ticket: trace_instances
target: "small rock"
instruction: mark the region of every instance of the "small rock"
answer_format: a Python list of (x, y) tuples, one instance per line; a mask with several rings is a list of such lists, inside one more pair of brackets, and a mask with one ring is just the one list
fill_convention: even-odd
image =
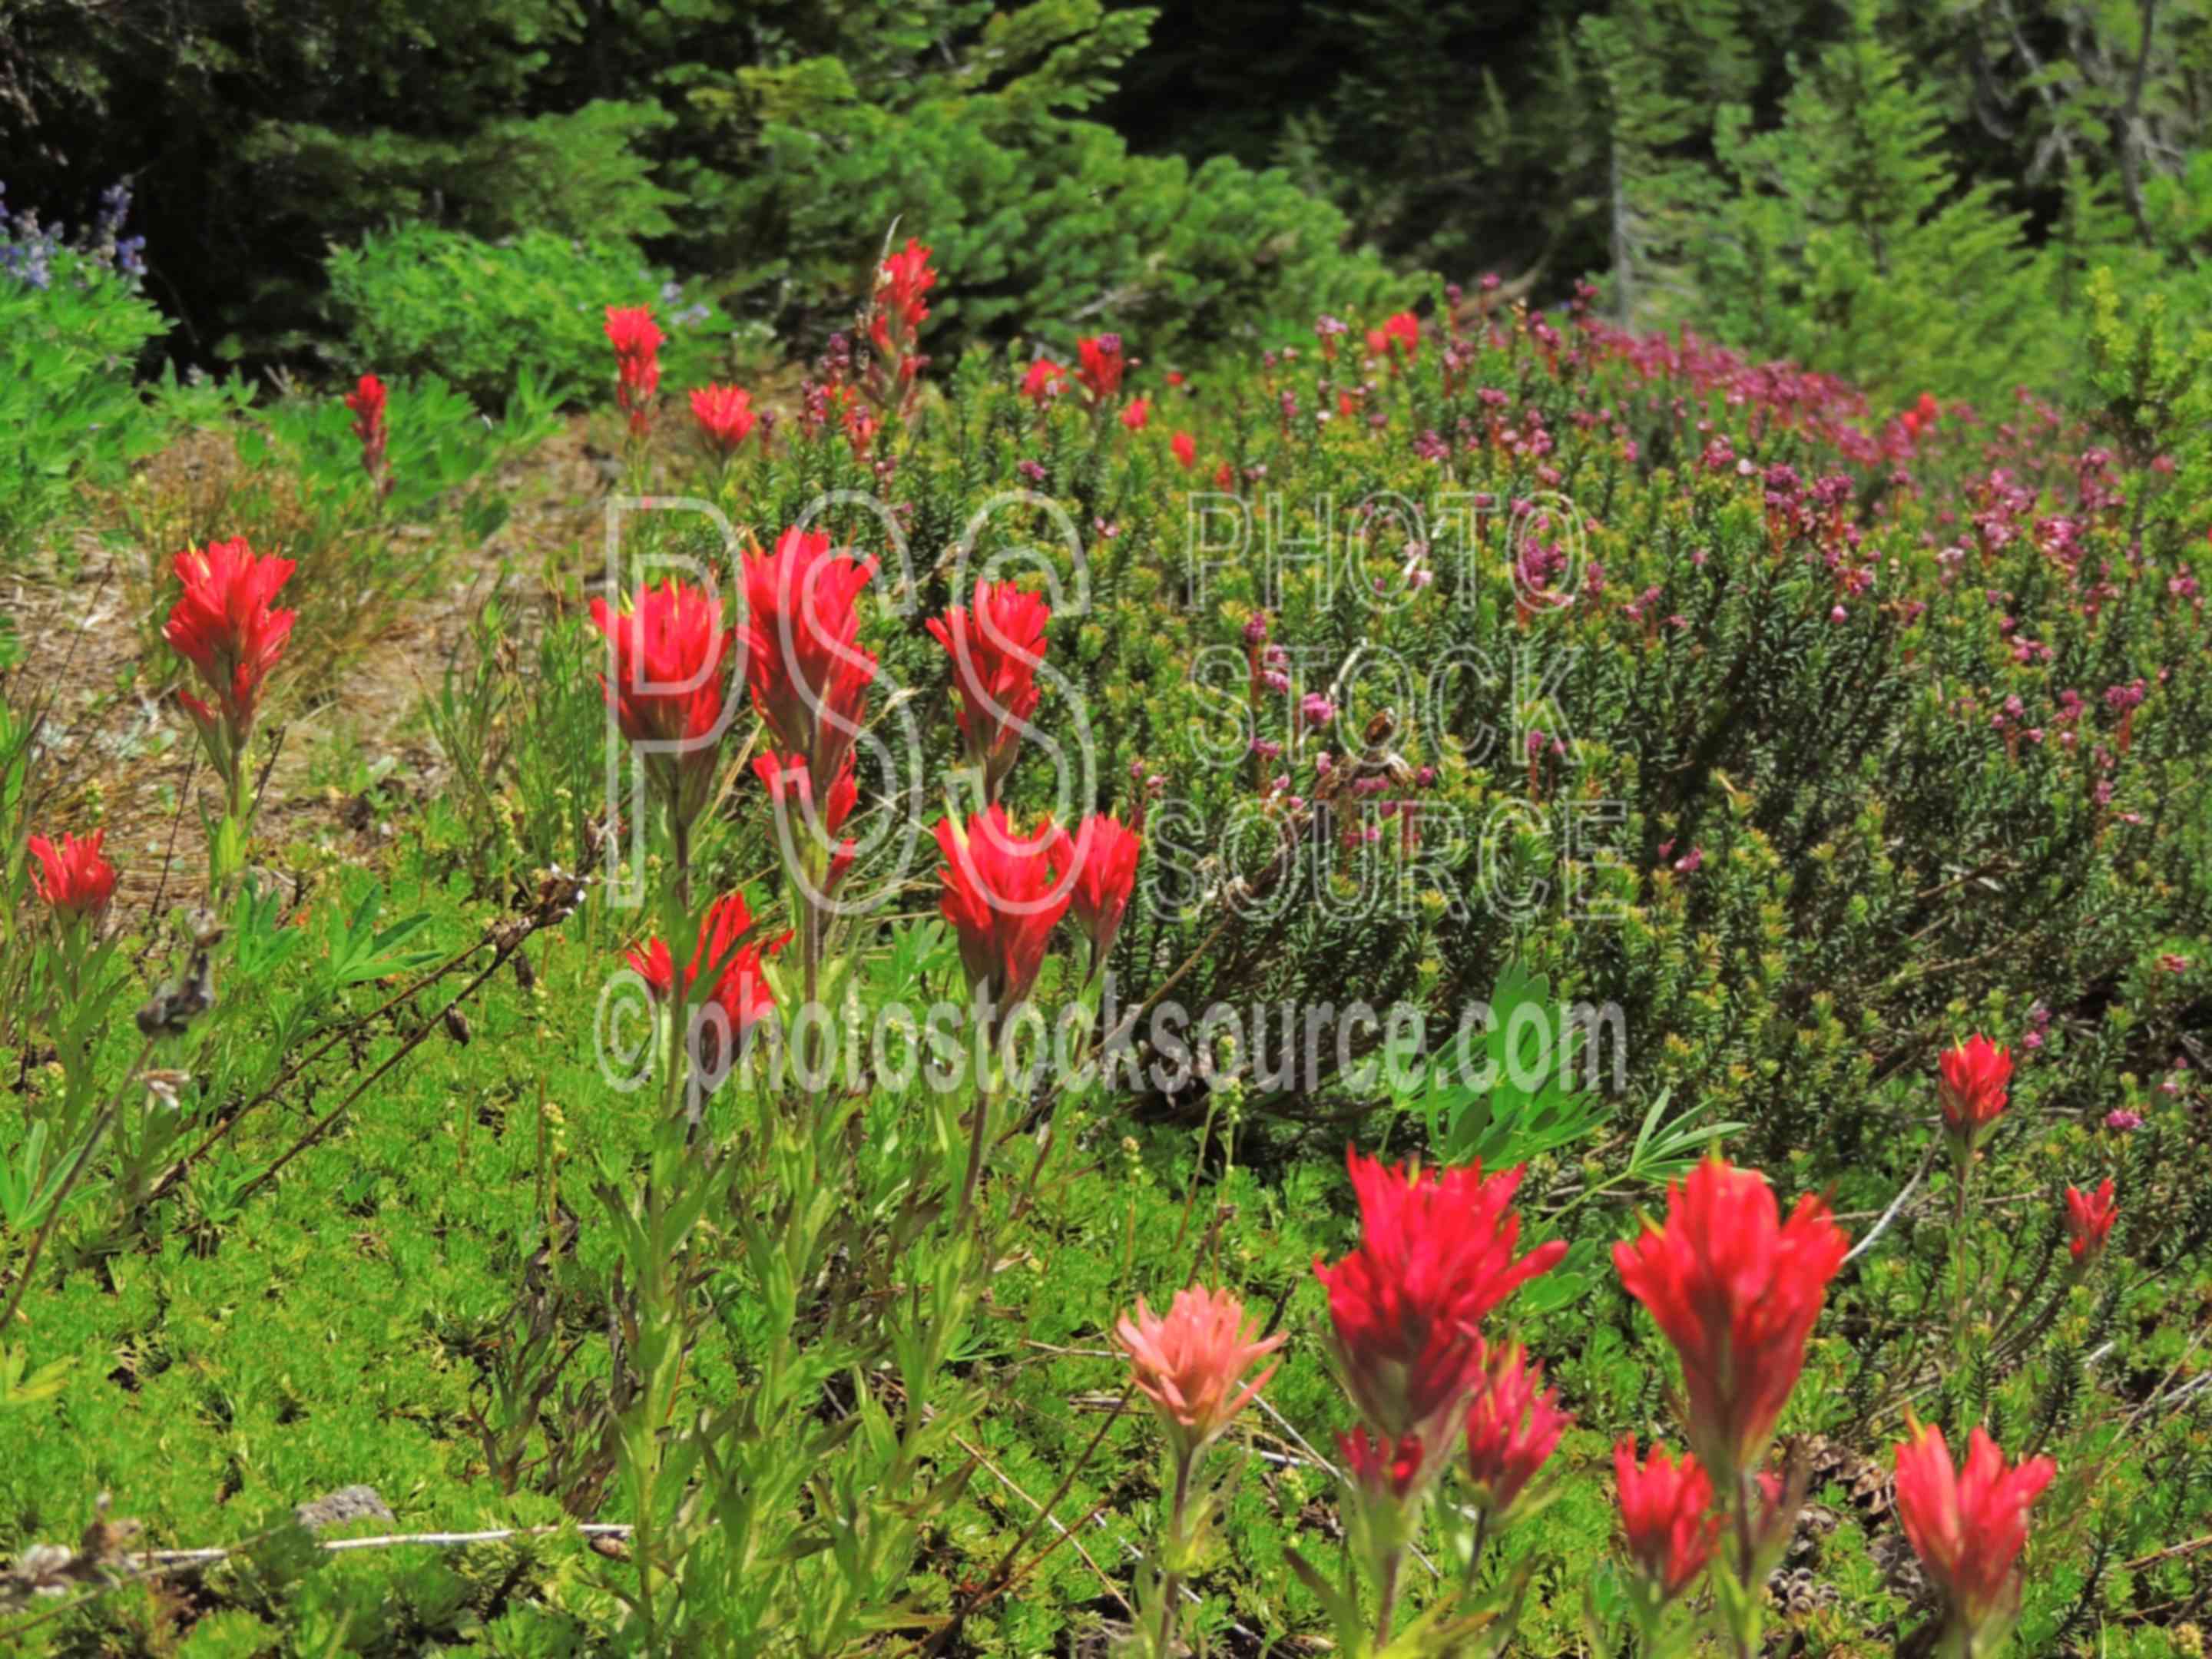
[(366, 1518), (392, 1522), (397, 1518), (374, 1487), (355, 1484), (295, 1506), (295, 1516), (300, 1525), (317, 1533), (338, 1524)]

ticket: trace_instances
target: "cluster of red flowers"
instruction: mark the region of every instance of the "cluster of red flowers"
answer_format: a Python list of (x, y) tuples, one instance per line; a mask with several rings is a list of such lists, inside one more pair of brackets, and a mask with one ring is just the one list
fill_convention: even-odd
[(648, 307), (623, 307), (609, 305), (605, 311), (605, 332), (617, 356), (617, 405), (628, 420), (632, 435), (641, 437), (649, 432), (659, 377), (658, 353), (664, 338)]
[(957, 935), (966, 975), (992, 1015), (1001, 1021), (1026, 1000), (1034, 986), (1056, 924), (1072, 910), (1091, 946), (1093, 969), (1107, 958), (1133, 890), (1142, 836), (1107, 814), (1086, 817), (1073, 837), (1048, 820), (1030, 837), (1018, 836), (1001, 806), (995, 804), (960, 823), (948, 817), (933, 831), (944, 859), (939, 908)]
[[(743, 892), (732, 892), (715, 900), (702, 919), (696, 950), (684, 968), (685, 1000), (719, 1010), (732, 1039), (741, 1039), (759, 1020), (775, 1009), (775, 997), (761, 972), (762, 957), (776, 955), (792, 936), (787, 931), (763, 946), (756, 941), (757, 927)], [(655, 936), (627, 956), (657, 1000), (668, 1001), (675, 990), (675, 970), (668, 946)], [(709, 988), (702, 997), (696, 988), (703, 977)]]
[(955, 605), (942, 617), (931, 619), (926, 626), (952, 659), (957, 715), (968, 762), (982, 774), (985, 800), (995, 801), (1017, 752), (1022, 732), (1042, 696), (1035, 677), (1044, 659), (1046, 631), (1052, 613), (1043, 598), (1020, 591), (1011, 583), (976, 582), (971, 607)]
[(213, 706), (186, 691), (179, 696), (199, 730), (218, 770), (228, 778), (246, 745), (268, 675), (282, 657), (295, 620), (295, 611), (273, 608), (271, 602), (297, 567), (293, 560), (256, 555), (242, 537), (178, 553), (173, 568), (183, 590), (164, 627), (165, 639), (193, 666), (213, 695)]
[(1400, 312), (1387, 319), (1380, 327), (1369, 331), (1365, 337), (1370, 356), (1389, 359), (1395, 374), (1418, 357), (1421, 335), (1419, 321), (1411, 312)]
[(924, 297), (936, 284), (939, 274), (931, 267), (932, 249), (910, 237), (904, 249), (887, 256), (879, 267), (870, 322), (870, 337), (878, 352), (896, 363), (895, 378), (902, 381), (913, 380), (927, 362), (914, 354), (921, 325), (931, 315)]
[(594, 599), (589, 614), (612, 648), (613, 678), (602, 677), (602, 687), (625, 738), (641, 747), (649, 773), (661, 787), (680, 823), (688, 824), (703, 807), (714, 783), (717, 744), (726, 724), (726, 662), (732, 635), (723, 624), (720, 600), (673, 577), (658, 587), (645, 584), (619, 611), (602, 599)]
[(766, 725), (781, 767), (802, 766), (809, 781), (827, 778), (832, 800), (849, 785), (867, 689), (877, 674), (877, 656), (858, 645), (857, 596), (876, 573), (877, 562), (833, 551), (829, 534), (792, 528), (783, 532), (772, 552), (750, 554), (743, 562), (748, 612), (744, 641), (746, 683), (755, 711)]
[(726, 462), (751, 434), (758, 417), (751, 405), (751, 394), (744, 388), (712, 384), (690, 392), (690, 406), (703, 439), (720, 460)]
[(1083, 337), (1078, 340), (1079, 364), (1074, 378), (1083, 386), (1094, 406), (1109, 405), (1118, 395), (1127, 368), (1121, 336), (1111, 333), (1100, 336)]
[[(1348, 1152), (1347, 1167), (1361, 1212), (1358, 1248), (1334, 1267), (1315, 1266), (1328, 1295), (1333, 1343), (1343, 1385), (1363, 1424), (1339, 1442), (1363, 1496), (1409, 1506), (1421, 1498), (1463, 1439), (1476, 1488), (1505, 1508), (1549, 1455), (1568, 1420), (1516, 1345), (1490, 1346), (1480, 1324), (1526, 1281), (1553, 1268), (1565, 1252), (1565, 1242), (1554, 1241), (1516, 1258), (1520, 1222), (1510, 1206), (1522, 1174), (1518, 1169), (1486, 1176), (1479, 1165), (1437, 1170), (1391, 1167)], [(1409, 1517), (1394, 1514), (1377, 1531), (1401, 1535)]]

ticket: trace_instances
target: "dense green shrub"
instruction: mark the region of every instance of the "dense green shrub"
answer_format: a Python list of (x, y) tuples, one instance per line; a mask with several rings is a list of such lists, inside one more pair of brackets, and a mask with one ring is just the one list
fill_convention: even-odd
[(150, 416), (136, 381), (143, 355), (167, 326), (159, 310), (145, 299), (135, 276), (88, 253), (19, 230), (12, 240), (8, 215), (0, 208), (0, 252), (14, 257), (0, 265), (0, 556), (13, 556), (35, 540), (56, 537), (76, 520), (77, 488), (85, 482), (113, 483), (132, 460), (157, 447), (167, 427)]
[(649, 266), (633, 247), (617, 241), (577, 240), (538, 229), (498, 242), (417, 224), (366, 238), (359, 246), (334, 251), (328, 262), (331, 313), (344, 333), (336, 353), (349, 372), (441, 377), (486, 406), (501, 408), (526, 374), (556, 400), (574, 400), (611, 379), (612, 368), (604, 325), (609, 306), (657, 306), (670, 337), (664, 348), (671, 375), (697, 382), (719, 373), (727, 356), (729, 324), (711, 303), (689, 299), (682, 285)]

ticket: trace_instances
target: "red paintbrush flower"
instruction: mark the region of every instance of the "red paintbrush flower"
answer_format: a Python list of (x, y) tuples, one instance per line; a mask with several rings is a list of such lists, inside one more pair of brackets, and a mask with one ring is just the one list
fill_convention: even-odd
[(2033, 1457), (2010, 1469), (1997, 1445), (1979, 1425), (1972, 1430), (1966, 1467), (1956, 1473), (1943, 1435), (1936, 1426), (1921, 1426), (1915, 1438), (1897, 1448), (1896, 1504), (1907, 1539), (1942, 1596), (1952, 1628), (1971, 1638), (1974, 1652), (1992, 1651), (2018, 1613), (2021, 1583), (2018, 1562), (2027, 1538), (2028, 1509), (2055, 1477), (2057, 1465), (2047, 1456)]
[(601, 676), (602, 689), (626, 738), (642, 746), (648, 771), (665, 793), (680, 819), (687, 823), (703, 805), (714, 781), (716, 750), (727, 716), (726, 654), (732, 635), (723, 626), (720, 600), (672, 577), (659, 587), (641, 586), (626, 608), (617, 611), (599, 598), (591, 606), (592, 619), (609, 641), (614, 664), (614, 677)]
[[(807, 763), (799, 757), (783, 757), (769, 750), (756, 757), (751, 764), (753, 772), (767, 787), (779, 815), (787, 810), (808, 812), (815, 811)], [(844, 769), (821, 806), (823, 832), (834, 837), (857, 803), (856, 764), (849, 750), (845, 757)]]
[(1843, 1264), (1849, 1241), (1820, 1198), (1802, 1197), (1785, 1224), (1764, 1176), (1712, 1158), (1670, 1187), (1666, 1224), (1614, 1247), (1614, 1259), (1626, 1288), (1646, 1306), (1680, 1356), (1687, 1391), (1690, 1438), (1703, 1463), (1731, 1486), (1737, 1471), (1756, 1468), (1802, 1366), (1807, 1340), (1824, 1301), (1826, 1285)]
[(1712, 1482), (1694, 1455), (1685, 1452), (1679, 1462), (1672, 1462), (1662, 1446), (1655, 1445), (1645, 1465), (1638, 1467), (1633, 1437), (1624, 1437), (1613, 1454), (1626, 1551), (1660, 1601), (1672, 1601), (1692, 1583), (1711, 1555), (1720, 1525), (1719, 1517), (1707, 1516), (1712, 1499)]
[(1382, 1503), (1402, 1504), (1419, 1484), (1428, 1461), (1419, 1436), (1408, 1434), (1395, 1442), (1379, 1441), (1365, 1428), (1338, 1434), (1338, 1443), (1350, 1484), (1372, 1507)]
[(857, 595), (875, 573), (877, 562), (833, 552), (829, 535), (793, 529), (785, 531), (772, 553), (749, 554), (744, 563), (748, 611), (744, 636), (746, 678), (755, 710), (766, 723), (778, 751), (806, 763), (810, 776), (843, 777), (860, 728), (866, 690), (878, 672), (875, 654), (858, 647)]
[(2007, 1109), (2013, 1065), (2008, 1051), (1978, 1034), (1941, 1054), (1939, 1097), (1947, 1128), (1964, 1152), (1971, 1152)]
[(1176, 431), (1170, 438), (1170, 449), (1180, 466), (1188, 472), (1195, 465), (1196, 448), (1194, 438), (1186, 431)]
[(256, 556), (243, 536), (175, 555), (174, 569), (184, 590), (163, 628), (166, 640), (192, 665), (216, 697), (213, 708), (186, 692), (179, 694), (225, 773), (246, 744), (267, 676), (282, 657), (296, 616), (293, 611), (272, 609), (270, 602), (296, 568), (292, 559)]
[(1022, 726), (1034, 711), (1040, 696), (1035, 673), (1044, 659), (1046, 630), (1051, 612), (1042, 597), (1021, 592), (1011, 583), (977, 582), (972, 608), (956, 606), (926, 625), (952, 659), (957, 720), (969, 762), (984, 772), (986, 800), (996, 799), (999, 786), (1017, 756)]
[(104, 828), (82, 839), (65, 831), (58, 845), (44, 836), (32, 836), (27, 848), (36, 863), (30, 874), (36, 895), (55, 911), (84, 918), (99, 915), (111, 902), (118, 878), (117, 870), (101, 854)]
[(689, 404), (704, 440), (725, 461), (742, 446), (755, 427), (757, 417), (751, 406), (751, 394), (743, 388), (711, 384), (690, 392)]
[(1332, 1268), (1316, 1262), (1316, 1273), (1328, 1291), (1334, 1341), (1345, 1387), (1362, 1416), (1388, 1441), (1414, 1434), (1432, 1452), (1446, 1451), (1460, 1425), (1455, 1419), (1482, 1379), (1483, 1350), (1476, 1324), (1524, 1282), (1552, 1268), (1566, 1251), (1565, 1241), (1554, 1241), (1515, 1260), (1520, 1221), (1509, 1207), (1522, 1172), (1518, 1169), (1485, 1176), (1479, 1164), (1435, 1171), (1385, 1166), (1347, 1150), (1347, 1167), (1360, 1206), (1359, 1247)]
[(355, 392), (344, 397), (344, 405), (356, 416), (351, 428), (360, 445), (363, 469), (383, 491), (388, 491), (391, 483), (385, 465), (388, 434), (386, 419), (387, 392), (384, 384), (374, 374), (361, 376)]
[(1121, 336), (1111, 333), (1078, 339), (1079, 363), (1075, 376), (1088, 391), (1094, 405), (1107, 404), (1117, 395), (1127, 368)]
[(911, 237), (903, 251), (893, 253), (883, 261), (877, 277), (875, 303), (871, 321), (871, 337), (879, 352), (902, 356), (914, 344), (920, 325), (931, 314), (923, 297), (936, 283), (939, 275), (930, 265), (932, 249)]
[(1054, 399), (1066, 392), (1068, 380), (1067, 372), (1060, 365), (1043, 357), (1032, 362), (1024, 377), (1022, 391), (1041, 411)]
[(1557, 1390), (1544, 1389), (1541, 1366), (1528, 1362), (1522, 1346), (1516, 1342), (1483, 1356), (1481, 1381), (1469, 1406), (1465, 1429), (1468, 1472), (1483, 1513), (1494, 1516), (1505, 1514), (1550, 1455), (1572, 1417), (1557, 1409)]
[(664, 339), (648, 307), (606, 307), (605, 332), (617, 357), (617, 406), (628, 418), (633, 435), (642, 435), (649, 429), (653, 401), (657, 393), (659, 372), (657, 352)]
[(1133, 431), (1142, 431), (1149, 422), (1151, 409), (1149, 399), (1140, 397), (1133, 399), (1123, 410), (1121, 418), (1125, 428)]
[(1286, 1341), (1285, 1333), (1257, 1340), (1240, 1300), (1228, 1291), (1188, 1287), (1176, 1293), (1166, 1315), (1154, 1315), (1140, 1296), (1133, 1315), (1124, 1314), (1116, 1326), (1115, 1339), (1130, 1358), (1134, 1385), (1152, 1403), (1184, 1457), (1214, 1441), (1274, 1375), (1273, 1364), (1248, 1382), (1243, 1380), (1255, 1364)]
[[(755, 925), (743, 892), (732, 892), (714, 901), (702, 921), (695, 954), (684, 970), (688, 999), (696, 1007), (719, 1007), (733, 1038), (740, 1038), (757, 1022), (775, 1010), (775, 998), (760, 969), (764, 956), (777, 955), (791, 936), (788, 932), (764, 945), (747, 939)], [(656, 937), (627, 953), (629, 964), (638, 972), (656, 1000), (668, 1001), (674, 988), (676, 970), (665, 942)], [(703, 975), (711, 988), (702, 998), (696, 990)]]
[(1048, 820), (1032, 839), (1017, 839), (1002, 806), (994, 805), (970, 817), (964, 830), (951, 818), (941, 819), (933, 831), (945, 861), (940, 871), (940, 912), (956, 931), (969, 983), (984, 1000), (987, 1021), (1004, 1021), (1028, 995), (1042, 967), (1051, 933), (1072, 901), (1073, 847), (1064, 831)]
[(1078, 923), (1091, 945), (1094, 969), (1109, 957), (1132, 894), (1143, 843), (1141, 836), (1111, 815), (1092, 815), (1080, 824), (1074, 841), (1076, 875), (1071, 905)]
[(2079, 1261), (2094, 1261), (2102, 1254), (2117, 1216), (2114, 1182), (2108, 1176), (2092, 1194), (2086, 1194), (2069, 1185), (2065, 1192), (2071, 1255)]

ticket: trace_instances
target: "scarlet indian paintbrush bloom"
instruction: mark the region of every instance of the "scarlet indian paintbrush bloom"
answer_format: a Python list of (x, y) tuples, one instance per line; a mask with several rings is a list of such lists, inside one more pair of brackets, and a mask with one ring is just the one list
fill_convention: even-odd
[(1470, 1405), (1465, 1429), (1468, 1473), (1476, 1492), (1478, 1506), (1489, 1516), (1505, 1515), (1553, 1450), (1572, 1416), (1557, 1409), (1557, 1390), (1544, 1389), (1541, 1366), (1528, 1362), (1522, 1346), (1514, 1342), (1499, 1350), (1485, 1352), (1481, 1382)]
[(723, 624), (720, 599), (672, 577), (660, 586), (641, 586), (626, 608), (617, 611), (600, 598), (591, 605), (591, 618), (611, 643), (614, 677), (601, 676), (603, 690), (625, 738), (642, 747), (648, 774), (663, 790), (680, 823), (687, 824), (704, 805), (714, 780), (717, 746), (726, 720), (726, 658), (732, 634)]
[(384, 384), (374, 374), (361, 376), (355, 392), (344, 398), (345, 406), (356, 416), (351, 428), (360, 445), (363, 469), (383, 493), (388, 493), (391, 481), (385, 468), (387, 435), (386, 419), (387, 392)]
[[(702, 921), (695, 953), (684, 969), (688, 1000), (701, 1007), (717, 1006), (727, 1022), (732, 1038), (741, 1038), (752, 1026), (775, 1009), (775, 996), (761, 971), (763, 957), (778, 953), (791, 936), (788, 931), (764, 945), (749, 938), (754, 924), (743, 892), (732, 892), (714, 901)], [(673, 994), (676, 969), (665, 942), (655, 937), (627, 956), (657, 1000), (666, 1001)], [(708, 975), (708, 990), (702, 998), (696, 991), (702, 975)]]
[(1092, 815), (1079, 826), (1075, 840), (1076, 876), (1071, 905), (1078, 923), (1091, 944), (1093, 971), (1108, 959), (1132, 894), (1143, 843), (1141, 836), (1110, 815)]
[(1419, 1435), (1407, 1434), (1394, 1443), (1376, 1438), (1366, 1428), (1339, 1432), (1338, 1444), (1352, 1487), (1372, 1504), (1401, 1504), (1414, 1492), (1429, 1462)]
[(1051, 933), (1072, 901), (1073, 848), (1066, 834), (1048, 820), (1035, 837), (1019, 839), (1012, 829), (1003, 807), (995, 805), (969, 818), (964, 829), (951, 818), (940, 820), (933, 832), (945, 861), (940, 871), (940, 912), (956, 931), (969, 983), (984, 999), (987, 1023), (1005, 1020), (1028, 995), (1040, 970)]
[(1409, 362), (1417, 356), (1420, 339), (1420, 327), (1418, 319), (1410, 312), (1401, 312), (1389, 318), (1380, 328), (1370, 331), (1367, 338), (1370, 351), (1374, 356), (1389, 356), (1395, 371), (1403, 362)]
[(744, 388), (712, 384), (690, 392), (689, 404), (704, 440), (725, 462), (743, 445), (753, 429), (757, 417), (751, 407), (751, 394)]
[(926, 625), (952, 659), (957, 720), (969, 762), (983, 772), (985, 799), (994, 800), (1018, 753), (1021, 726), (1034, 711), (1040, 696), (1035, 673), (1043, 659), (1050, 609), (1041, 597), (1019, 591), (1011, 583), (977, 582), (972, 608), (956, 606)]
[(1515, 1260), (1519, 1222), (1509, 1206), (1522, 1172), (1519, 1169), (1484, 1176), (1480, 1164), (1437, 1171), (1385, 1165), (1347, 1150), (1347, 1167), (1362, 1214), (1360, 1245), (1334, 1268), (1316, 1262), (1316, 1273), (1328, 1291), (1334, 1342), (1345, 1387), (1362, 1416), (1389, 1443), (1415, 1435), (1432, 1459), (1448, 1455), (1458, 1414), (1482, 1379), (1484, 1353), (1476, 1323), (1526, 1281), (1553, 1267), (1566, 1250), (1565, 1241), (1554, 1241)]
[(1614, 1261), (1626, 1290), (1644, 1304), (1676, 1350), (1684, 1371), (1691, 1442), (1713, 1477), (1732, 1484), (1739, 1472), (1755, 1469), (1802, 1367), (1807, 1340), (1824, 1301), (1826, 1286), (1843, 1263), (1849, 1241), (1820, 1198), (1806, 1195), (1784, 1223), (1765, 1176), (1713, 1158), (1669, 1188), (1666, 1225), (1614, 1247)]
[(1943, 1436), (1936, 1426), (1920, 1426), (1915, 1437), (1897, 1449), (1896, 1497), (1899, 1517), (1909, 1541), (1943, 1599), (1951, 1630), (1980, 1653), (2001, 1640), (2018, 1613), (2021, 1582), (2017, 1561), (2027, 1540), (2028, 1509), (2056, 1476), (2056, 1464), (2047, 1456), (2033, 1457), (2013, 1469), (1984, 1428), (1972, 1429), (1966, 1467), (1956, 1472)]
[(1140, 397), (1132, 400), (1125, 408), (1121, 417), (1122, 424), (1130, 431), (1141, 431), (1148, 425), (1151, 411), (1149, 400)]
[(1133, 1314), (1122, 1316), (1115, 1335), (1131, 1362), (1134, 1385), (1149, 1401), (1166, 1426), (1181, 1457), (1192, 1455), (1218, 1437), (1275, 1374), (1272, 1363), (1249, 1383), (1243, 1380), (1255, 1364), (1279, 1348), (1286, 1339), (1283, 1334), (1257, 1340), (1240, 1300), (1228, 1291), (1188, 1287), (1176, 1293), (1165, 1316), (1153, 1314), (1140, 1297)]
[(1079, 365), (1075, 376), (1087, 390), (1094, 405), (1106, 404), (1117, 395), (1126, 368), (1122, 341), (1118, 333), (1079, 339)]
[(2066, 1191), (2067, 1220), (2072, 1256), (2078, 1261), (2091, 1262), (2101, 1255), (2117, 1216), (2114, 1182), (2108, 1176), (2092, 1194), (2086, 1194), (2069, 1184)]
[(100, 852), (105, 831), (100, 829), (83, 839), (65, 832), (58, 844), (43, 836), (31, 836), (27, 847), (36, 864), (30, 875), (36, 896), (56, 911), (79, 917), (96, 916), (110, 904), (118, 874)]
[(1188, 432), (1178, 431), (1171, 434), (1170, 449), (1179, 465), (1187, 472), (1195, 465), (1196, 448), (1194, 438)]
[(2006, 1109), (2013, 1063), (2008, 1051), (1978, 1034), (1941, 1055), (1939, 1097), (1947, 1128), (1957, 1143), (1962, 1155), (1972, 1152)]
[(648, 307), (620, 307), (610, 305), (605, 310), (605, 332), (617, 357), (617, 406), (627, 417), (633, 435), (641, 436), (649, 429), (653, 402), (658, 389), (659, 371), (657, 353), (663, 338)]
[[(889, 255), (879, 267), (870, 336), (878, 351), (903, 358), (915, 343), (920, 325), (931, 314), (923, 297), (937, 283), (938, 274), (931, 266), (932, 249), (911, 237), (903, 251)], [(910, 374), (902, 362), (902, 373)]]
[[(756, 757), (751, 764), (753, 772), (768, 787), (774, 803), (779, 810), (816, 811), (807, 764), (803, 757), (780, 756), (769, 750)], [(854, 758), (848, 751), (843, 771), (820, 806), (823, 830), (834, 836), (858, 802)]]
[(745, 634), (745, 674), (754, 708), (768, 726), (778, 750), (806, 763), (810, 776), (842, 777), (860, 728), (867, 688), (876, 677), (877, 657), (858, 646), (857, 595), (875, 573), (877, 563), (833, 551), (829, 535), (793, 529), (784, 532), (773, 552), (748, 555), (744, 568), (748, 610)]
[(266, 678), (282, 657), (295, 618), (294, 611), (272, 609), (270, 602), (296, 568), (294, 560), (255, 556), (244, 537), (176, 554), (173, 568), (184, 589), (164, 627), (165, 638), (197, 671), (216, 697), (213, 708), (186, 692), (179, 695), (207, 742), (217, 769), (228, 777), (247, 742)]
[(1659, 1601), (1672, 1601), (1692, 1584), (1709, 1560), (1718, 1533), (1719, 1519), (1707, 1515), (1712, 1501), (1712, 1481), (1694, 1455), (1686, 1452), (1676, 1463), (1662, 1446), (1655, 1445), (1646, 1463), (1638, 1466), (1633, 1437), (1625, 1437), (1616, 1446), (1614, 1458), (1624, 1536), (1629, 1555)]
[(1024, 377), (1022, 392), (1041, 410), (1048, 407), (1053, 400), (1065, 392), (1068, 378), (1066, 369), (1057, 363), (1040, 357), (1032, 362)]

